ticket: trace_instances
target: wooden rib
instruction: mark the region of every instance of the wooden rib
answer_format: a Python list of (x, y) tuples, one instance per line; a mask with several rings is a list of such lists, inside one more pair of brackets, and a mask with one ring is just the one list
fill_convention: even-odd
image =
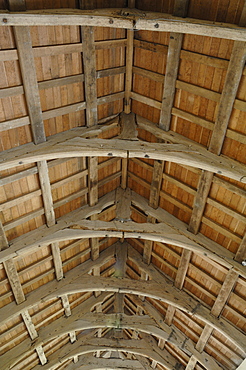
[(169, 305), (167, 309), (165, 319), (165, 323), (166, 323), (170, 326), (172, 323), (173, 318), (175, 314), (176, 308), (173, 306)]
[(83, 60), (85, 81), (86, 112), (87, 126), (90, 127), (97, 123), (97, 101), (96, 78), (96, 55), (94, 39), (94, 31), (93, 27), (86, 27), (82, 27), (83, 56)]
[(124, 106), (124, 110), (127, 114), (131, 112), (131, 98), (132, 82), (132, 78), (133, 58), (133, 49), (134, 31), (130, 30), (127, 30), (127, 37), (126, 58), (126, 65), (125, 86), (125, 93)]
[(121, 9), (98, 9), (91, 11), (85, 11), (74, 9), (70, 11), (67, 9), (47, 9), (44, 11), (31, 11), (15, 13), (10, 13), (6, 11), (1, 11), (0, 16), (3, 19), (2, 26), (22, 26), (43, 25), (74, 25), (89, 26), (108, 27), (129, 29), (171, 32), (183, 33), (207, 36), (210, 37), (213, 33), (213, 37), (229, 39), (242, 41), (246, 41), (246, 36), (244, 30), (236, 25), (219, 23), (188, 18), (184, 19), (163, 13), (145, 11), (144, 13), (134, 14), (129, 15), (130, 11), (121, 13)]
[(207, 324), (206, 324), (197, 343), (196, 345), (196, 349), (200, 352), (204, 352), (203, 351), (206, 345), (208, 340), (212, 333), (214, 328)]
[(0, 251), (8, 248), (9, 246), (7, 238), (5, 233), (4, 228), (0, 219)]
[[(152, 180), (150, 190), (149, 205), (155, 209), (158, 208), (159, 202), (160, 191), (163, 177), (164, 161), (160, 161), (156, 160), (155, 159), (154, 164), (152, 176)], [(151, 260), (153, 245), (153, 241), (147, 240), (145, 240), (144, 243), (143, 257), (143, 261), (148, 264), (150, 264)], [(147, 221), (151, 223), (155, 223), (155, 219), (152, 217), (148, 216)]]
[(12, 291), (17, 304), (19, 304), (25, 301), (25, 296), (22, 288), (17, 270), (14, 262), (12, 258), (3, 263)]
[(183, 39), (183, 34), (172, 33), (170, 34), (168, 51), (166, 68), (165, 75), (161, 109), (160, 116), (159, 126), (166, 131), (170, 130), (171, 118), (171, 114), (174, 98), (176, 86), (176, 82), (178, 74), (179, 63), (180, 59), (180, 53), (182, 45)]
[(126, 189), (127, 188), (128, 172), (127, 170), (128, 166), (128, 159), (126, 158), (122, 158), (121, 165), (121, 185), (122, 189)]
[[(93, 126), (97, 124), (97, 98), (96, 75), (96, 55), (94, 37), (94, 27), (82, 27), (83, 56), (83, 60), (85, 80), (86, 115), (87, 127)], [(90, 206), (94, 206), (98, 201), (98, 157), (92, 157), (88, 159), (88, 202)], [(96, 260), (99, 256), (99, 242), (98, 238), (90, 239), (91, 255), (92, 260)], [(96, 277), (100, 275), (100, 269), (98, 268), (93, 269), (93, 273)], [(92, 219), (96, 219), (95, 215)], [(98, 295), (96, 292), (96, 296)]]
[(183, 249), (182, 254), (180, 260), (179, 266), (175, 280), (174, 284), (178, 289), (182, 289), (183, 287), (184, 282), (185, 278), (189, 265), (190, 260), (192, 253), (190, 250)]
[(44, 205), (46, 220), (47, 224), (49, 227), (55, 224), (55, 215), (53, 206), (53, 202), (50, 183), (48, 171), (48, 168), (47, 161), (43, 160), (45, 161), (41, 161), (37, 162), (37, 166), (39, 175), (40, 183)]
[(221, 313), (229, 297), (236, 282), (238, 278), (238, 273), (232, 269), (228, 273), (223, 284), (214, 304), (211, 310), (211, 312), (214, 316), (218, 317)]
[[(246, 44), (244, 43), (235, 42), (228, 68), (225, 82), (218, 110), (210, 143), (208, 149), (213, 153), (218, 155), (221, 153), (222, 147), (226, 133), (235, 99), (245, 63), (246, 53)], [(211, 186), (213, 177), (213, 174), (206, 171), (201, 175), (197, 192), (194, 202), (193, 209), (188, 229), (195, 234), (198, 232)]]
[(197, 362), (196, 358), (192, 355), (189, 360), (189, 361), (186, 366), (185, 369), (186, 370), (193, 370), (195, 367)]
[[(124, 278), (126, 273), (126, 268), (127, 254), (128, 244), (125, 242), (121, 242), (123, 243), (118, 242), (116, 246), (116, 257), (115, 272), (115, 276), (119, 278)], [(124, 294), (118, 293), (116, 293), (115, 296), (114, 311), (117, 313), (124, 313)]]
[(15, 27), (14, 30), (16, 44), (18, 52), (19, 60), (23, 82), (26, 100), (29, 113), (30, 121), (32, 127), (32, 131), (35, 144), (43, 142), (46, 140), (43, 123), (41, 107), (39, 94), (37, 80), (36, 71), (32, 48), (32, 43), (31, 38), (30, 31), (28, 27)]
[(240, 244), (240, 245), (235, 256), (235, 259), (236, 261), (241, 263), (246, 260), (246, 234), (245, 234), (241, 243)]

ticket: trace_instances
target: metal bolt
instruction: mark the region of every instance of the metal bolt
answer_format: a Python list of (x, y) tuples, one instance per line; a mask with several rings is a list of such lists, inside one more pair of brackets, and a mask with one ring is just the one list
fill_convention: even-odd
[(158, 23), (154, 25), (155, 28), (159, 28), (159, 24)]
[(115, 23), (114, 22), (113, 19), (110, 19), (109, 22), (111, 24)]

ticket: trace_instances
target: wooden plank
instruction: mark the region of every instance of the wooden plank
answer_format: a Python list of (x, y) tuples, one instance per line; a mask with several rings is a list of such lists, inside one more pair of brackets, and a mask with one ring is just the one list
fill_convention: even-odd
[(126, 189), (127, 188), (128, 172), (128, 159), (126, 158), (122, 158), (121, 163), (121, 185), (122, 189)]
[(62, 304), (64, 309), (65, 315), (67, 317), (71, 316), (71, 309), (68, 297), (69, 296), (65, 295), (61, 297)]
[(29, 113), (30, 121), (32, 127), (33, 139), (36, 144), (46, 141), (45, 135), (42, 117), (41, 107), (37, 81), (36, 71), (33, 53), (32, 48), (32, 43), (31, 38), (30, 31), (28, 27), (15, 27), (14, 30), (15, 40), (18, 52), (20, 67), (23, 80), (23, 85), (27, 104)]
[(89, 26), (108, 27), (156, 31), (184, 33), (206, 36), (210, 37), (211, 33), (215, 37), (242, 41), (246, 41), (246, 36), (243, 28), (230, 24), (225, 24), (217, 22), (206, 21), (188, 18), (184, 19), (172, 16), (168, 14), (148, 11), (131, 14), (128, 12), (121, 12), (121, 9), (99, 9), (86, 11), (74, 9), (47, 9), (44, 11), (28, 11), (24, 13), (9, 13), (5, 11), (1, 11), (0, 16), (3, 19), (2, 26), (21, 26), (44, 25), (74, 25)]
[(182, 45), (183, 39), (183, 35), (179, 33), (180, 34), (174, 33), (170, 34), (168, 51), (166, 68), (165, 75), (161, 109), (160, 116), (159, 126), (166, 131), (170, 130), (171, 117), (171, 113), (173, 105), (174, 98), (176, 86), (176, 82), (178, 74), (179, 63), (180, 59), (180, 53)]
[(2, 122), (1, 121), (0, 128), (0, 132), (6, 131), (15, 128), (25, 126), (30, 124), (30, 121), (28, 116), (24, 116), (26, 117), (16, 118), (18, 119), (9, 120)]
[(143, 95), (133, 92), (132, 91), (130, 95), (132, 99), (147, 105), (154, 107), (154, 108), (161, 109), (162, 103), (158, 101), (151, 98), (149, 98)]
[(115, 200), (116, 208), (116, 220), (119, 221), (123, 222), (131, 220), (131, 208), (130, 210), (132, 196), (131, 195), (131, 190), (128, 188), (124, 190), (121, 188), (117, 188), (116, 191), (116, 196)]
[(141, 68), (133, 66), (133, 70), (132, 68), (133, 74), (137, 74), (155, 81), (157, 82), (164, 83), (164, 76), (161, 74), (154, 72)]
[[(125, 242), (118, 242), (116, 246), (116, 255), (115, 272), (115, 276), (119, 278), (124, 278), (126, 274), (126, 265), (128, 248), (128, 244)], [(124, 294), (117, 293), (116, 292), (115, 297), (114, 309), (116, 313), (124, 313)]]
[(46, 111), (43, 112), (42, 115), (43, 120), (47, 120), (53, 118), (71, 113), (72, 112), (77, 112), (86, 108), (86, 103), (84, 102), (81, 102), (77, 103), (61, 107), (53, 109)]
[(97, 100), (96, 77), (96, 54), (94, 40), (94, 31), (93, 27), (86, 27), (82, 27), (83, 56), (83, 60), (85, 81), (85, 86), (86, 108), (86, 112), (87, 126), (90, 127), (97, 123)]
[(12, 258), (8, 260), (7, 260), (3, 263), (8, 279), (8, 281), (11, 287), (16, 303), (19, 304), (25, 301), (25, 296), (23, 292), (18, 273), (14, 262)]
[[(197, 116), (181, 110), (181, 109), (173, 107), (172, 110), (172, 114), (176, 116), (184, 119), (189, 121), (213, 131), (214, 127), (214, 123)], [(229, 138), (244, 144), (246, 139), (244, 134), (239, 133), (227, 127), (226, 136)]]
[(241, 263), (246, 260), (246, 234), (245, 234), (241, 243), (240, 244), (240, 245), (235, 256), (235, 259), (236, 261)]
[(154, 166), (153, 170), (151, 186), (150, 191), (149, 205), (154, 208), (158, 208), (159, 204), (160, 189), (161, 189), (163, 174), (164, 166), (164, 162), (159, 160), (155, 160), (157, 161), (154, 161)]
[(220, 154), (229, 122), (234, 102), (235, 101), (238, 88), (242, 75), (243, 70), (245, 65), (246, 53), (246, 43), (235, 42), (232, 52), (228, 68), (225, 83), (223, 89), (216, 119), (214, 129), (209, 146), (209, 150), (216, 154)]
[(204, 328), (196, 345), (196, 349), (200, 352), (203, 352), (204, 349), (208, 340), (212, 333), (214, 328), (207, 324), (206, 324)]
[(189, 360), (189, 361), (186, 366), (185, 369), (186, 370), (191, 370), (195, 369), (196, 364), (197, 362), (196, 358), (192, 355)]
[(88, 178), (89, 198), (89, 202), (90, 206), (94, 206), (97, 203), (98, 199), (98, 168), (97, 170), (98, 162), (98, 157), (89, 157), (88, 160)]
[(131, 112), (131, 102), (130, 97), (131, 99), (132, 83), (132, 79), (133, 59), (133, 49), (134, 31), (130, 30), (127, 30), (127, 37), (126, 58), (126, 65), (125, 86), (125, 93), (124, 106), (124, 110), (127, 114)]
[(192, 253), (190, 250), (183, 249), (182, 252), (182, 254), (180, 260), (179, 266), (175, 280), (174, 284), (178, 289), (182, 289), (187, 271), (189, 266), (190, 260)]
[(228, 273), (224, 281), (220, 291), (213, 306), (211, 310), (211, 312), (214, 316), (218, 317), (221, 313), (227, 301), (238, 278), (238, 273), (236, 272), (232, 269)]
[[(151, 240), (146, 240), (145, 238), (144, 243), (143, 256), (143, 260), (146, 264), (150, 264), (152, 255), (153, 243), (153, 241)], [(152, 217), (148, 217), (147, 220), (147, 222), (152, 223), (154, 224), (156, 220)]]
[(0, 219), (0, 251), (8, 248), (9, 246), (7, 238), (5, 233), (4, 228)]
[(50, 183), (48, 169), (47, 161), (38, 161), (37, 164), (38, 171), (39, 175), (40, 183), (44, 205), (46, 220), (47, 224), (49, 227), (55, 224), (55, 217), (53, 205), (53, 201), (52, 196)]
[(167, 309), (165, 319), (165, 323), (170, 326), (172, 324), (173, 318), (175, 314), (176, 308), (174, 306), (170, 305), (169, 305)]
[(209, 194), (213, 179), (213, 173), (211, 172), (203, 171), (201, 176), (200, 177), (198, 186), (197, 193), (194, 199), (193, 208), (189, 224), (188, 230), (193, 233), (196, 234), (198, 233), (201, 222), (206, 204), (207, 198)]

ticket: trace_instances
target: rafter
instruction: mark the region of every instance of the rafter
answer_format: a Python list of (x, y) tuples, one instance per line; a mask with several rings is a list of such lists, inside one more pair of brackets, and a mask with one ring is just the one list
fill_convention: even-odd
[(74, 9), (65, 10), (59, 9), (36, 11), (28, 11), (24, 13), (12, 13), (1, 11), (0, 16), (2, 20), (2, 26), (13, 26), (52, 25), (70, 25), (93, 26), (120, 28), (142, 30), (172, 32), (201, 35), (210, 37), (213, 33), (213, 37), (229, 39), (242, 41), (246, 41), (246, 36), (244, 30), (240, 27), (233, 25), (187, 18), (185, 19), (162, 13), (145, 11), (131, 14), (131, 9), (100, 9), (86, 11)]
[[(221, 152), (227, 129), (229, 123), (234, 102), (236, 98), (238, 88), (242, 75), (245, 64), (246, 54), (246, 43), (235, 42), (232, 52), (228, 68), (225, 82), (220, 101), (217, 112), (217, 114), (210, 142), (208, 149), (213, 153), (219, 155)], [(212, 173), (205, 171), (201, 175), (196, 196), (194, 200), (193, 209), (189, 225), (189, 230), (196, 234), (199, 229), (209, 193), (212, 183), (213, 177)]]
[[(165, 74), (164, 82), (164, 86), (162, 100), (162, 105), (160, 115), (160, 119), (159, 126), (166, 131), (170, 130), (171, 118), (172, 110), (175, 92), (176, 86), (176, 82), (177, 78), (180, 59), (180, 55), (183, 39), (183, 34), (171, 32), (170, 34), (169, 41), (167, 58)], [(188, 10), (189, 0), (176, 0), (174, 4), (174, 16), (185, 17)]]

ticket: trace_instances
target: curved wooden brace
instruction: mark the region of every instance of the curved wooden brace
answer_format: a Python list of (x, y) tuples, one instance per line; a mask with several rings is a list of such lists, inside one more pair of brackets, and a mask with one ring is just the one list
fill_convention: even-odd
[(79, 137), (67, 140), (65, 139), (57, 141), (54, 136), (51, 140), (41, 144), (35, 145), (31, 143), (12, 149), (6, 151), (2, 157), (0, 164), (0, 170), (4, 170), (21, 165), (31, 163), (42, 160), (49, 160), (61, 158), (87, 157), (98, 156), (129, 158), (148, 158), (152, 159), (172, 162), (198, 168), (222, 175), (244, 183), (246, 183), (246, 167), (228, 158), (218, 156), (205, 150), (206, 149), (195, 146), (183, 144), (164, 144), (125, 140), (115, 139), (86, 139)]
[(196, 242), (181, 234), (164, 223), (156, 224), (143, 223), (112, 221), (110, 222), (82, 220), (74, 223), (75, 227), (88, 228), (87, 230), (77, 228), (73, 229), (64, 228), (63, 230), (54, 231), (52, 234), (42, 237), (38, 240), (24, 245), (20, 243), (20, 248), (12, 246), (6, 251), (0, 252), (0, 261), (3, 254), (5, 257), (5, 261), (8, 254), (13, 257), (13, 253), (18, 256), (23, 253), (27, 253), (32, 250), (52, 243), (70, 240), (105, 237), (122, 238), (128, 238), (148, 240), (161, 243), (165, 243), (183, 248), (191, 251), (202, 256), (208, 257), (229, 269), (234, 268), (243, 276), (246, 277), (246, 272), (244, 267), (240, 264), (232, 259), (231, 254), (224, 247), (220, 248), (220, 255), (205, 248)]
[(33, 368), (33, 370), (49, 370), (75, 356), (79, 355), (79, 356), (91, 353), (97, 351), (114, 351), (127, 352), (133, 354), (142, 356), (148, 358), (157, 362), (163, 366), (168, 370), (173, 370), (176, 363), (176, 360), (171, 356), (167, 350), (161, 350), (156, 344), (157, 352), (153, 346), (151, 347), (144, 339), (136, 340), (132, 339), (128, 340), (122, 339), (95, 338), (89, 339), (88, 338), (84, 339), (82, 335), (77, 341), (72, 344), (68, 344), (64, 345), (58, 354), (56, 350), (56, 352), (50, 356), (48, 364), (42, 365), (38, 365)]
[(18, 305), (7, 305), (0, 310), (0, 314), (3, 322), (40, 303), (67, 294), (81, 293), (91, 291), (105, 291), (118, 293), (139, 295), (165, 302), (173, 306), (198, 318), (211, 326), (229, 339), (244, 352), (246, 353), (246, 349), (245, 336), (237, 329), (230, 324), (223, 318), (216, 318), (210, 314), (210, 310), (183, 291), (174, 288), (171, 282), (163, 277), (163, 281), (159, 284), (153, 281), (132, 280), (125, 278), (121, 279), (115, 278), (108, 278), (86, 275), (81, 274), (81, 270), (78, 275), (77, 270), (67, 273), (65, 281), (57, 282), (51, 282), (34, 291), (28, 295), (26, 301)]
[(206, 369), (221, 370), (220, 366), (215, 361), (211, 356), (204, 353), (202, 354), (197, 351), (191, 341), (184, 335), (176, 329), (170, 327), (166, 324), (162, 323), (166, 328), (166, 332), (162, 329), (148, 316), (130, 316), (122, 314), (117, 314), (89, 313), (84, 315), (78, 314), (65, 319), (63, 317), (52, 323), (39, 331), (39, 335), (34, 343), (29, 339), (26, 340), (1, 356), (1, 363), (3, 367), (13, 366), (30, 351), (35, 349), (46, 342), (70, 332), (92, 329), (106, 328), (112, 328), (129, 329), (149, 334), (169, 342), (183, 351), (191, 353)]
[[(240, 264), (230, 258), (225, 248), (222, 249), (220, 256), (191, 240), (185, 236), (180, 234), (164, 223), (157, 224), (143, 223), (127, 222), (123, 223), (119, 221), (104, 222), (99, 220), (95, 221), (84, 220), (77, 223), (78, 228), (74, 229), (63, 229), (51, 235), (47, 238), (43, 238), (30, 246), (30, 248), (36, 247), (40, 247), (51, 243), (64, 241), (67, 240), (91, 238), (105, 237), (128, 238), (148, 240), (161, 243), (164, 243), (180, 247), (191, 251), (202, 256), (206, 256), (230, 269), (232, 266), (239, 270), (239, 273), (246, 277), (246, 271)], [(79, 229), (80, 226), (86, 230)], [(29, 248), (27, 244), (24, 248)]]
[[(135, 360), (120, 359), (110, 358), (104, 359), (106, 358), (97, 358), (93, 356), (89, 355), (91, 356), (82, 356), (82, 357), (77, 363), (73, 363), (68, 366), (66, 370), (73, 370), (77, 369), (84, 370), (113, 370), (118, 369), (125, 370), (129, 369), (130, 370), (134, 369), (135, 370), (147, 370), (140, 363), (139, 361)], [(151, 367), (149, 366), (148, 370), (151, 370)]]

